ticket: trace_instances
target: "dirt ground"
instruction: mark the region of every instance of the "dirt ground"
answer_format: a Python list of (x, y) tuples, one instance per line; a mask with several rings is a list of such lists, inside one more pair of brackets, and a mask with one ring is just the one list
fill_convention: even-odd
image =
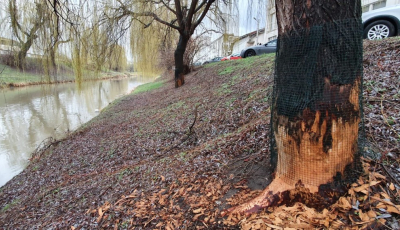
[(269, 160), (269, 137), (270, 105), (273, 81), (274, 55), (249, 58), (238, 61), (229, 61), (207, 65), (186, 76), (186, 85), (175, 90), (172, 74), (167, 74), (156, 81), (162, 83), (162, 87), (147, 92), (129, 95), (116, 101), (97, 117), (63, 140), (54, 140), (32, 156), (30, 166), (0, 189), (0, 226), (5, 229), (92, 229), (96, 228), (115, 229), (222, 229), (313, 228), (394, 229), (399, 228), (400, 200), (400, 159), (400, 85), (400, 39), (388, 39), (380, 42), (365, 42), (364, 67), (364, 108), (367, 143), (365, 150), (366, 156), (374, 159), (364, 160), (363, 174), (335, 204), (319, 212), (300, 204), (289, 207), (276, 207), (249, 216), (231, 215), (222, 217), (221, 212), (227, 208), (242, 203), (256, 196), (267, 186), (271, 179)]

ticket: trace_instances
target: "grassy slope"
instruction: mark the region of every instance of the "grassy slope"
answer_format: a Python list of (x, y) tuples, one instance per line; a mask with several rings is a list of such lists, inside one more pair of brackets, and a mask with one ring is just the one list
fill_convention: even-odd
[(6, 84), (7, 85), (11, 83), (19, 84), (23, 83), (27, 83), (42, 82), (44, 81), (43, 77), (39, 74), (29, 73), (24, 73), (3, 64), (0, 64), (0, 71), (4, 70), (3, 71), (0, 75), (0, 85)]
[[(257, 195), (260, 189), (266, 186), (268, 174), (269, 116), (269, 105), (272, 87), (273, 55), (263, 56), (211, 64), (188, 76), (183, 87), (176, 89), (171, 76), (161, 78), (151, 84), (138, 88), (136, 92), (115, 102), (102, 113), (72, 135), (45, 152), (24, 171), (0, 189), (0, 226), (11, 228), (21, 228), (25, 226), (50, 228), (97, 227), (112, 228), (116, 226), (122, 229), (135, 227), (154, 228), (161, 226), (196, 228), (235, 228), (238, 221), (244, 217), (230, 217), (221, 220), (220, 211)], [(390, 110), (394, 125), (388, 125), (385, 121), (374, 118), (367, 119), (368, 136), (374, 136), (375, 151), (383, 152), (398, 147), (395, 134), (379, 139), (378, 127), (397, 129), (398, 114)], [(366, 69), (366, 85), (373, 85), (377, 82), (387, 84), (398, 76), (390, 73), (384, 78), (377, 78), (374, 64), (366, 64), (366, 60), (376, 61), (376, 50), (400, 43), (393, 42), (382, 46), (370, 42), (371, 57), (363, 58)], [(250, 222), (268, 219), (270, 224), (288, 226), (289, 221), (314, 217), (308, 215), (266, 216), (262, 214), (248, 219), (241, 224), (262, 224)], [(310, 219), (308, 227), (339, 226), (336, 217), (346, 226), (352, 223), (345, 211), (343, 216), (333, 215), (324, 217), (322, 222)], [(374, 92), (389, 99), (398, 94), (371, 88), (364, 91), (369, 98)], [(379, 115), (379, 102), (366, 104), (366, 113), (375, 112)], [(194, 120), (193, 133), (189, 130)], [(362, 198), (360, 208), (367, 199)], [(396, 160), (391, 165), (399, 166)], [(358, 217), (352, 211), (353, 219)], [(374, 166), (375, 171), (381, 170)]]
[[(242, 169), (234, 163), (235, 169), (228, 169), (227, 164), (237, 156), (245, 157), (253, 155), (254, 161), (266, 160), (267, 141), (265, 137), (268, 126), (268, 103), (272, 81), (273, 54), (239, 61), (210, 64), (191, 76), (187, 77), (185, 86), (175, 90), (172, 77), (162, 78), (150, 85), (141, 87), (136, 92), (115, 102), (102, 113), (71, 136), (42, 155), (40, 159), (29, 165), (27, 169), (3, 187), (0, 193), (1, 209), (7, 209), (0, 214), (0, 225), (7, 223), (13, 228), (20, 226), (56, 226), (69, 227), (65, 221), (72, 218), (84, 226), (88, 226), (98, 217), (84, 214), (89, 209), (96, 208), (108, 202), (113, 204), (124, 195), (129, 194), (135, 189), (140, 189), (148, 196), (162, 188), (169, 188), (171, 193), (180, 179), (188, 180), (187, 185), (197, 183), (198, 189), (193, 190), (193, 195), (206, 193), (216, 182), (224, 193), (215, 194), (215, 199), (222, 199), (227, 191), (231, 189), (233, 182), (238, 182), (249, 172), (256, 172), (257, 168)], [(36, 210), (42, 217), (20, 219), (21, 215), (15, 215), (15, 211), (28, 203), (26, 214)], [(191, 218), (189, 200), (182, 201), (181, 206), (189, 216), (180, 216), (179, 221)], [(198, 114), (194, 128), (195, 134), (187, 138), (188, 129), (193, 122), (196, 105)], [(254, 178), (254, 186), (260, 188), (266, 185), (265, 177)], [(208, 199), (209, 213), (216, 208), (213, 199)], [(146, 219), (135, 216), (135, 223), (144, 224)], [(141, 88), (153, 89), (146, 92), (139, 92)], [(129, 217), (129, 211), (125, 209), (124, 216)], [(158, 210), (159, 215), (164, 215), (165, 210)], [(62, 213), (56, 211), (61, 203)], [(112, 225), (107, 221), (99, 224)], [(190, 226), (198, 225), (195, 220)], [(175, 198), (182, 199), (182, 195)]]
[[(15, 86), (21, 86), (41, 84), (45, 84), (49, 81), (43, 72), (43, 67), (40, 62), (39, 65), (37, 59), (28, 58), (27, 62), (29, 62), (29, 67), (33, 71), (24, 71), (22, 72), (16, 69), (0, 63), (0, 87)], [(117, 77), (124, 75), (130, 75), (112, 71), (103, 72), (97, 77), (93, 71), (85, 70), (84, 69), (83, 74), (85, 80), (100, 79), (105, 79)], [(60, 69), (57, 78), (57, 82), (71, 82), (75, 80), (72, 68), (69, 66), (64, 64), (60, 64), (59, 67)], [(50, 82), (54, 81), (52, 75)]]

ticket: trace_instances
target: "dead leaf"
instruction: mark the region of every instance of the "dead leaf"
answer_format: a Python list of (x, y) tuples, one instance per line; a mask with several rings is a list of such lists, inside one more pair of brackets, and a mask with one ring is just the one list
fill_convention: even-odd
[(289, 226), (290, 228), (301, 229), (311, 229), (314, 227), (310, 224), (300, 223), (290, 223)]
[(392, 182), (389, 186), (389, 189), (393, 191), (395, 190), (395, 187), (393, 183)]
[(364, 190), (365, 190), (370, 187), (369, 184), (364, 184), (364, 185), (354, 188), (355, 193), (356, 192), (360, 192)]
[(97, 223), (99, 223), (100, 222), (102, 218), (104, 213), (103, 212), (102, 208), (99, 208), (98, 211), (99, 217), (97, 219)]
[(390, 206), (388, 205), (386, 210), (391, 213), (393, 213), (400, 214), (400, 213), (399, 209), (394, 206)]
[(196, 214), (201, 212), (205, 209), (201, 208), (200, 208), (192, 211), (194, 212), (192, 213)]
[(340, 208), (347, 210), (351, 209), (352, 207), (349, 201), (344, 197), (340, 197), (338, 203)]
[(273, 228), (274, 229), (283, 230), (283, 228), (272, 224), (265, 223), (263, 223), (269, 227)]
[(376, 217), (376, 213), (372, 210), (369, 210), (368, 213), (367, 213), (370, 218), (375, 218)]
[(197, 214), (193, 217), (193, 221), (195, 221), (201, 216), (205, 214), (199, 213), (201, 214)]

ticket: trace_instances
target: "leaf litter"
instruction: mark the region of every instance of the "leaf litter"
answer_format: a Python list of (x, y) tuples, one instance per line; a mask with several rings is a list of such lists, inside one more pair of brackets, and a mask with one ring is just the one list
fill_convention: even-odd
[[(363, 174), (336, 203), (325, 209), (318, 211), (297, 202), (291, 207), (283, 206), (270, 208), (251, 215), (230, 215), (222, 217), (221, 212), (230, 207), (247, 201), (258, 195), (271, 179), (269, 168), (269, 106), (272, 87), (273, 55), (208, 65), (187, 76), (185, 86), (175, 90), (171, 72), (158, 79), (164, 86), (152, 91), (127, 96), (115, 102), (97, 117), (63, 140), (55, 140), (33, 156), (30, 166), (0, 189), (0, 225), (7, 229), (90, 229), (94, 228), (113, 229), (302, 229), (312, 228), (327, 229), (399, 229), (400, 201), (399, 145), (400, 139), (399, 67), (400, 61), (400, 39), (386, 39), (381, 41), (364, 41), (364, 68), (365, 124), (368, 143), (365, 149), (367, 155), (363, 160)], [(223, 71), (228, 68), (235, 71)]]

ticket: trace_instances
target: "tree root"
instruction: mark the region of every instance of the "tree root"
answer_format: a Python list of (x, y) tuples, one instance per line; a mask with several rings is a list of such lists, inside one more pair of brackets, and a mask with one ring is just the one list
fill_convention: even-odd
[(277, 206), (285, 204), (293, 204), (296, 202), (302, 202), (306, 204), (311, 204), (311, 206), (324, 206), (325, 201), (319, 194), (315, 193), (318, 192), (318, 188), (314, 186), (303, 185), (300, 180), (296, 185), (290, 185), (280, 178), (276, 177), (266, 189), (258, 196), (252, 200), (243, 204), (228, 209), (222, 212), (222, 216), (229, 214), (242, 214), (249, 215), (257, 212), (264, 208)]

